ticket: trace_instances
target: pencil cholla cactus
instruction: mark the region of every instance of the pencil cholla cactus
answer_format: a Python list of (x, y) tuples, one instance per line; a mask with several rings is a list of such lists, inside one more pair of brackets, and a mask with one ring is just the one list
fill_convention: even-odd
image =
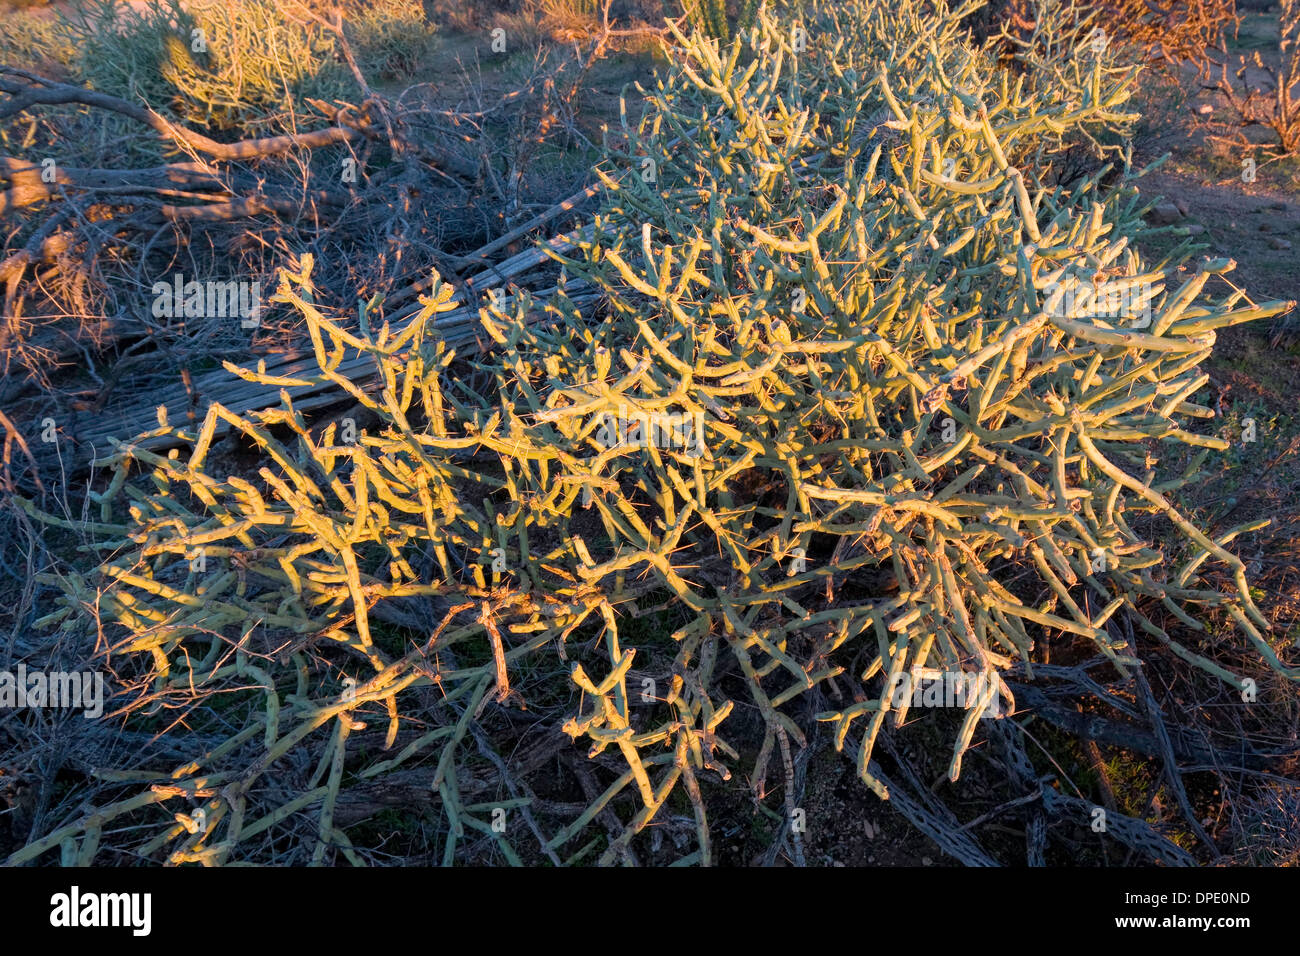
[[(731, 44), (677, 33), (670, 68), (608, 156), (605, 203), (575, 252), (559, 253), (565, 282), (543, 302), (529, 290), (481, 303), (476, 319), (489, 349), (457, 369), (444, 339), (455, 296), (436, 276), (423, 310), (405, 328), (346, 328), (315, 306), (309, 257), (276, 296), (306, 321), (318, 368), (298, 381), (347, 395), (379, 423), (342, 443), (335, 422), (314, 429), (277, 378), (247, 369), (282, 405), (243, 415), (214, 403), (200, 429), (158, 422), (193, 450), (169, 459), (129, 442), (117, 450), (97, 529), (119, 546), (91, 575), (54, 578), (67, 595), (45, 623), (72, 626), (85, 605), (127, 632), (114, 654), (153, 657), (153, 700), (220, 685), (263, 703), (242, 740), (253, 750), (230, 811), (208, 815), (214, 856), (235, 854), (247, 800), (264, 800), (267, 821), (298, 799), (252, 786), (272, 762), (319, 728), (331, 728), (316, 853), (338, 844), (331, 813), (343, 779), (381, 777), (419, 753), (431, 753), (430, 782), (452, 819), (446, 860), (466, 827), (510, 845), (457, 789), (459, 751), (487, 702), (510, 703), (521, 670), (564, 709), (564, 730), (594, 755), (614, 751), (627, 771), (545, 843), (555, 853), (616, 800), (625, 822), (600, 859), (615, 861), (681, 786), (692, 808), (702, 861), (712, 854), (703, 780), (726, 779), (745, 758), (728, 737), (739, 694), (762, 721), (763, 741), (743, 772), (758, 788), (807, 738), (800, 698), (835, 677), (856, 689), (821, 714), (839, 747), (853, 746), (861, 779), (887, 798), (870, 760), (885, 720), (901, 725), (914, 699), (891, 693), (902, 681), (939, 673), (966, 686), (948, 772), (955, 778), (983, 717), (1015, 710), (1004, 674), (1047, 633), (1089, 641), (1122, 672), (1136, 665), (1130, 625), (1238, 689), (1246, 681), (1163, 628), (1154, 606), (1195, 630), (1209, 611), (1233, 623), (1255, 654), (1292, 681), (1300, 670), (1280, 660), (1230, 542), (1259, 522), (1209, 537), (1173, 501), (1211, 450), (1228, 447), (1196, 400), (1217, 328), (1276, 315), (1290, 304), (1209, 292), (1231, 261), (1190, 262), (1186, 245), (1154, 264), (1132, 249), (1143, 209), (1126, 164), (1061, 184), (1045, 173), (1054, 143), (1125, 126), (1133, 72), (1086, 49), (1027, 51), (1023, 75), (999, 66), (996, 50), (971, 44), (961, 21), (978, 3), (805, 1), (796, 16), (814, 42), (794, 56), (791, 10), (771, 5)], [(333, 641), (362, 672), (350, 697), (306, 681), (305, 662), (222, 655), (254, 622), (298, 644)], [(356, 707), (387, 715), (390, 745), (413, 698), (431, 729), (391, 757), (347, 755)], [(233, 428), (264, 453), (256, 476), (214, 474), (209, 455), (217, 426)], [(437, 610), (430, 633), (393, 652), (373, 622), (415, 600)], [(689, 423), (695, 441), (609, 441), (609, 420)], [(363, 391), (339, 370), (365, 361), (380, 387)], [(634, 615), (664, 615), (651, 637), (627, 625)], [(646, 702), (643, 673), (665, 675)], [(204, 574), (188, 564), (196, 546), (208, 556)], [(153, 488), (127, 485), (143, 469)]]

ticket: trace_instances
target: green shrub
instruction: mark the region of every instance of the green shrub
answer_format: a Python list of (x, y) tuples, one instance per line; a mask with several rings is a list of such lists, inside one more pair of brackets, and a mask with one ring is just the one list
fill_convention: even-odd
[(396, 80), (414, 76), (435, 47), (437, 27), (425, 17), (422, 3), (417, 0), (384, 0), (379, 3), (361, 3), (347, 11), (348, 35), (355, 48), (360, 67), (367, 76), (373, 79)]
[[(141, 8), (106, 0), (76, 0), (55, 17), (20, 15), (0, 22), (0, 59), (148, 106), (222, 139), (296, 131), (311, 120), (302, 116), (306, 99), (357, 99), (356, 79), (339, 54), (337, 36), (319, 23), (295, 19), (272, 0), (251, 0), (236, 5), (215, 0), (153, 0)], [(436, 42), (436, 31), (416, 0), (385, 0), (379, 3), (345, 4), (345, 33), (362, 73), (373, 82), (401, 79), (416, 73)], [(158, 162), (164, 147), (151, 138), (128, 135), (137, 127), (124, 118), (100, 113), (93, 124), (82, 121), (88, 111), (78, 106), (46, 110), (38, 121), (21, 117), (0, 128), (3, 139), (42, 141), (26, 131), (29, 125), (63, 124), (60, 153), (68, 161), (94, 165), (121, 159), (104, 155), (105, 143), (126, 141), (126, 148), (144, 162)]]
[(75, 49), (58, 28), (56, 21), (49, 17), (25, 12), (15, 12), (0, 19), (0, 62), (33, 70), (49, 70), (52, 66), (60, 70), (65, 69), (74, 59)]
[[(682, 13), (693, 28), (712, 38), (725, 43), (732, 37), (732, 22), (728, 17), (726, 0), (680, 0)], [(735, 35), (740, 36), (750, 30), (754, 24), (760, 4), (760, 0), (740, 0), (735, 17)]]
[(725, 42), (730, 38), (730, 25), (727, 18), (725, 0), (681, 0), (684, 14), (693, 27), (712, 38)]
[(346, 69), (335, 54), (335, 38), (321, 26), (296, 23), (269, 0), (253, 0), (235, 5), (214, 0), (154, 0), (140, 8), (107, 0), (80, 0), (62, 15), (61, 31), (78, 53), (74, 66), (78, 78), (92, 88), (151, 106), (204, 129), (244, 134), (291, 129), (293, 108), (308, 96), (328, 100), (351, 94), (355, 88)]

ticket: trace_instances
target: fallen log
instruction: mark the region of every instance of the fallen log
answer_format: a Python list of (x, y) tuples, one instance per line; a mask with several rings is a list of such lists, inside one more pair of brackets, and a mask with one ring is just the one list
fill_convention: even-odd
[(149, 127), (177, 147), (206, 154), (217, 160), (236, 161), (279, 155), (297, 148), (315, 148), (352, 139), (362, 134), (356, 126), (339, 125), (312, 131), (221, 143), (169, 120), (155, 111), (108, 94), (69, 84), (57, 82), (17, 68), (0, 66), (0, 90), (13, 97), (0, 105), (0, 118), (6, 118), (38, 105), (81, 105), (97, 107), (134, 119)]
[[(191, 377), (166, 389), (134, 397), (113, 409), (89, 415), (74, 415), (58, 423), (58, 442), (31, 442), (36, 460), (43, 469), (57, 459), (64, 469), (77, 470), (112, 451), (112, 440), (129, 440), (156, 427), (159, 407), (165, 408), (172, 421), (180, 414), (202, 422), (208, 406), (215, 401), (240, 415), (278, 403), (279, 396), (222, 368)], [(473, 277), (466, 283), (469, 293), (485, 293), (549, 261), (547, 250), (562, 252), (572, 248), (586, 231), (580, 230), (573, 234), (557, 236)], [(443, 340), (462, 357), (474, 354), (483, 346), (477, 321), (480, 306), (471, 300), (439, 316), (434, 326), (442, 332)], [(264, 359), (266, 374), (288, 379), (310, 379), (318, 371), (314, 355), (302, 350), (274, 354)], [(299, 410), (313, 410), (350, 400), (326, 380), (311, 383), (284, 388)], [(336, 371), (360, 387), (370, 385), (376, 367), (368, 356), (358, 356), (342, 362)], [(600, 296), (571, 281), (566, 288), (569, 298), (579, 304), (595, 302)], [(416, 302), (386, 320), (398, 331), (421, 309)], [(154, 451), (178, 445), (175, 437), (161, 436), (139, 441), (139, 447)], [(515, 297), (502, 295), (499, 306), (509, 308)], [(530, 322), (540, 318), (544, 311), (539, 307), (530, 316)], [(223, 422), (218, 429), (218, 438), (229, 429)]]

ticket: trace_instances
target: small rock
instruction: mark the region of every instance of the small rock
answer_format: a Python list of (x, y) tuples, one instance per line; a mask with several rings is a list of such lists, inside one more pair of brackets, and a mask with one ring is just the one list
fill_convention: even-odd
[(1175, 223), (1182, 217), (1182, 213), (1177, 205), (1173, 203), (1160, 203), (1153, 208), (1150, 212), (1150, 216), (1153, 223), (1157, 225), (1169, 225)]
[(1195, 111), (1198, 115), (1205, 116), (1212, 114), (1214, 111), (1213, 105), (1209, 103), (1202, 103), (1196, 106)]
[(1281, 211), (1287, 211), (1289, 207), (1287, 201), (1279, 200), (1270, 204), (1269, 209)]
[(1276, 236), (1271, 238), (1269, 245), (1272, 249), (1284, 251), (1292, 249), (1292, 243), (1288, 240)]
[(1204, 226), (1200, 224), (1193, 223), (1186, 226), (1185, 229), (1185, 234), (1188, 236), (1196, 236), (1204, 234), (1206, 230)]
[(1182, 217), (1187, 217), (1189, 214), (1189, 209), (1186, 203), (1181, 199), (1176, 199), (1174, 204)]
[(921, 861), (923, 866), (928, 866), (932, 865), (932, 860), (928, 857), (922, 857)]

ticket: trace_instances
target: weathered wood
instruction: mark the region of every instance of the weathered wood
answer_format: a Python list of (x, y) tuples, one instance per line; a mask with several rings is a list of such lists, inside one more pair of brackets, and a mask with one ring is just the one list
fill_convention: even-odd
[[(111, 439), (128, 440), (156, 428), (159, 407), (166, 407), (169, 422), (182, 423), (188, 417), (197, 424), (204, 419), (208, 407), (214, 400), (239, 415), (278, 404), (280, 392), (249, 382), (221, 367), (192, 377), (188, 384), (182, 381), (132, 397), (104, 413), (74, 415), (59, 421), (60, 443), (32, 443), (35, 458), (42, 469), (57, 460), (63, 469), (79, 469), (112, 451)], [(591, 225), (563, 234), (559, 234), (482, 271), (467, 280), (461, 306), (436, 317), (433, 324), (446, 342), (464, 358), (483, 348), (478, 321), (478, 297), (550, 262), (548, 251), (565, 253), (590, 234)], [(321, 380), (313, 352), (297, 348), (264, 356), (266, 373), (277, 377), (311, 379), (313, 384), (285, 388), (296, 408), (307, 412), (346, 400), (330, 382)], [(356, 356), (342, 362), (337, 371), (363, 389), (373, 380), (375, 362), (368, 356)], [(423, 307), (416, 301), (385, 317), (390, 326), (400, 332)], [(396, 297), (401, 303), (433, 285), (431, 276), (403, 288)], [(140, 442), (141, 447), (156, 451), (178, 445), (178, 440), (160, 435)], [(583, 294), (581, 283), (570, 282), (566, 288), (571, 300), (582, 303), (596, 300), (597, 294)], [(501, 307), (509, 308), (515, 297), (501, 296)], [(224, 435), (229, 427), (221, 421), (216, 435)], [(531, 321), (542, 317), (541, 309), (529, 317)]]
[(0, 156), (0, 179), (9, 183), (9, 188), (0, 193), (0, 216), (12, 214), (15, 210), (40, 202), (58, 199), (64, 189), (110, 191), (117, 197), (134, 192), (162, 194), (176, 190), (197, 191), (224, 190), (225, 186), (216, 171), (201, 163), (184, 162), (139, 169), (104, 169), (54, 166), (52, 181), (46, 182), (44, 178), (45, 170), (41, 166), (11, 157)]
[(361, 133), (355, 126), (336, 126), (313, 131), (242, 140), (232, 143), (220, 143), (182, 125), (171, 121), (152, 110), (105, 93), (54, 81), (17, 68), (0, 65), (0, 90), (12, 96), (0, 108), (0, 118), (15, 115), (36, 105), (59, 105), (78, 104), (100, 108), (126, 116), (152, 128), (157, 134), (181, 147), (204, 153), (218, 160), (237, 161), (282, 154), (297, 148), (314, 148), (353, 139)]
[[(190, 390), (183, 383), (132, 401), (116, 413), (86, 421), (65, 437), (70, 438), (78, 450), (79, 464), (111, 452), (111, 438), (126, 440), (157, 427), (157, 408), (165, 406), (171, 423), (179, 422), (192, 411), (195, 423), (203, 421), (208, 407), (214, 400), (239, 415), (280, 403), (279, 392), (242, 379), (222, 368), (194, 378)], [(446, 330), (442, 338), (462, 356), (473, 355), (485, 346), (475, 321), (478, 307), (463, 307), (440, 315), (435, 325)], [(284, 388), (298, 410), (308, 411), (349, 400), (327, 379), (307, 385)], [(315, 358), (309, 352), (284, 353), (266, 362), (266, 374), (290, 378), (317, 378), (319, 373)], [(344, 360), (336, 371), (363, 388), (373, 381), (376, 366), (371, 356), (359, 356)], [(160, 436), (140, 441), (139, 446), (156, 451), (180, 444), (174, 437)], [(575, 302), (594, 301), (597, 294), (584, 295), (569, 293)], [(228, 426), (222, 421), (216, 431), (218, 437), (228, 432)], [(539, 320), (543, 313), (540, 309), (529, 316), (529, 321)], [(503, 297), (502, 303), (508, 307), (513, 297)]]

